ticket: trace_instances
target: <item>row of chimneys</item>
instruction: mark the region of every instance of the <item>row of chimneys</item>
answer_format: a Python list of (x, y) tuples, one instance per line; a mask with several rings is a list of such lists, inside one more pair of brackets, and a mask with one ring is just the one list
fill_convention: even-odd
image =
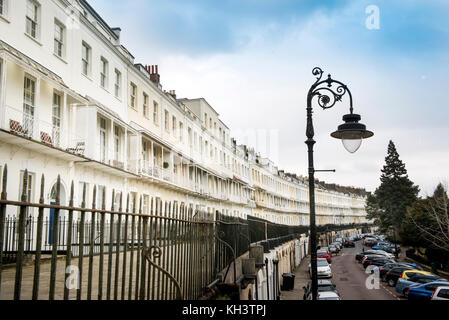
[[(150, 74), (150, 80), (158, 86), (159, 86), (160, 82), (160, 76), (158, 72), (158, 65), (146, 65), (145, 67), (146, 71)], [(164, 89), (164, 93), (167, 93), (171, 95), (174, 99), (176, 99), (176, 95), (175, 90), (170, 90), (167, 92)]]
[(160, 82), (160, 76), (158, 72), (158, 65), (148, 65), (144, 67), (150, 75), (150, 80), (158, 86), (159, 86)]

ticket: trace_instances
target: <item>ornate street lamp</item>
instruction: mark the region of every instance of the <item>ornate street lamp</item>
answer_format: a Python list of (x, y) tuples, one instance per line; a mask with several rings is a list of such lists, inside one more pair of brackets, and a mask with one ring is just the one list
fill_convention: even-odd
[(373, 132), (366, 130), (366, 126), (360, 123), (361, 116), (353, 113), (353, 107), (352, 94), (345, 84), (333, 79), (328, 75), (327, 79), (322, 80), (323, 72), (321, 68), (316, 67), (312, 70), (312, 74), (318, 78), (309, 90), (307, 98), (307, 121), (306, 134), (307, 138), (306, 142), (308, 149), (309, 196), (310, 214), (310, 234), (311, 256), (312, 282), (312, 299), (317, 301), (318, 293), (317, 264), (317, 246), (315, 216), (315, 198), (314, 173), (320, 170), (315, 170), (313, 162), (314, 131), (312, 119), (312, 100), (316, 98), (318, 105), (323, 109), (328, 109), (333, 107), (337, 101), (341, 101), (344, 95), (348, 93), (349, 99), (349, 106), (350, 113), (343, 116), (344, 123), (339, 126), (337, 130), (330, 135), (333, 137), (342, 140), (343, 145), (348, 152), (353, 153), (358, 150), (361, 144), (362, 140), (373, 136)]

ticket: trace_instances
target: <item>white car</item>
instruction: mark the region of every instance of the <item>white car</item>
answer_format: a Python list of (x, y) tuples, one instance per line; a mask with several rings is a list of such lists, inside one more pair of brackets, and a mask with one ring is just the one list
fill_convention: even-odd
[(449, 300), (449, 286), (441, 286), (436, 288), (431, 298), (431, 300)]
[[(320, 278), (332, 278), (332, 272), (330, 266), (327, 262), (326, 259), (317, 259), (317, 277)], [(309, 262), (309, 273), (311, 277), (312, 275), (311, 264)]]
[(394, 258), (395, 256), (394, 254), (386, 252), (387, 251), (379, 250), (375, 250), (376, 254), (383, 255), (389, 258)]
[[(340, 296), (335, 292), (331, 291), (321, 291), (323, 292), (318, 292), (318, 300), (341, 300)], [(311, 300), (312, 299), (312, 295), (307, 296), (307, 300)]]

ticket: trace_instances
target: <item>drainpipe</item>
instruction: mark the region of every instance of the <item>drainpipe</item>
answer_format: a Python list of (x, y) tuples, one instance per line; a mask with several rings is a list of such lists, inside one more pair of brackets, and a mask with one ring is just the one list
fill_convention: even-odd
[(267, 299), (268, 301), (270, 297), (269, 288), (269, 274), (268, 261), (269, 261), (267, 257), (265, 260), (266, 269), (266, 273), (267, 289)]

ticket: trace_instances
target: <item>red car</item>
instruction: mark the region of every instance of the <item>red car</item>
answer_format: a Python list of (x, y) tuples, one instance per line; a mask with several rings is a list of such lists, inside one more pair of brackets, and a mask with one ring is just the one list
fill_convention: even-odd
[(317, 258), (325, 258), (330, 265), (331, 262), (331, 257), (329, 253), (325, 251), (318, 251), (317, 254)]

